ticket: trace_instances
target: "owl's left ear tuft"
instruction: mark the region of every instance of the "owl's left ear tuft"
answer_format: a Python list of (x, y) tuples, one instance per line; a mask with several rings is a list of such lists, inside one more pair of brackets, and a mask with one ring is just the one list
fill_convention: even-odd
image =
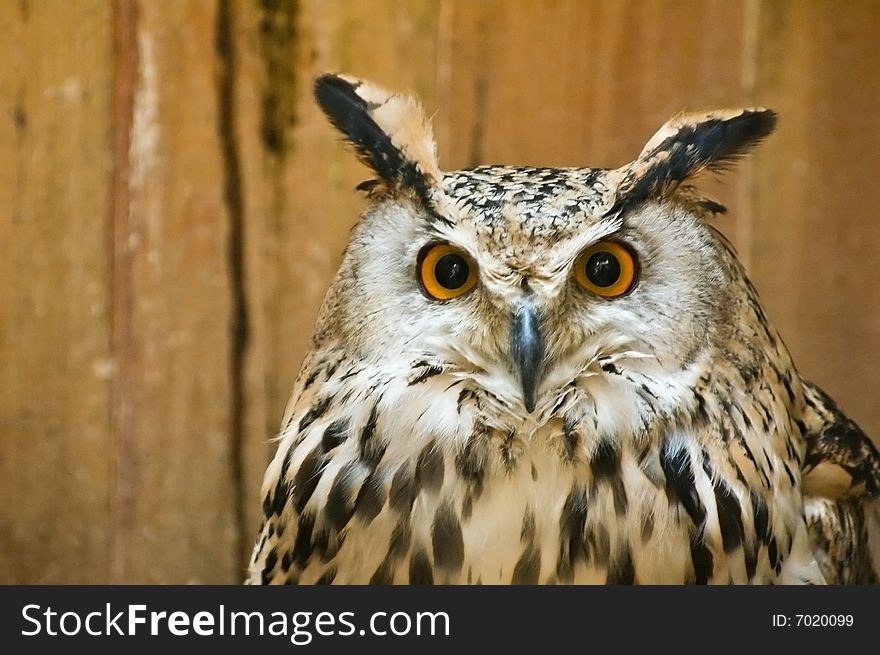
[(661, 196), (671, 192), (683, 181), (705, 170), (724, 170), (770, 134), (778, 121), (776, 113), (763, 107), (731, 110), (721, 110), (700, 114), (684, 114), (671, 119), (649, 140), (636, 160), (617, 171), (622, 176), (618, 203), (638, 201), (653, 196)]
[(319, 105), (331, 122), (346, 138), (356, 151), (358, 158), (378, 175), (379, 180), (360, 187), (372, 193), (380, 191), (393, 193), (414, 192), (423, 199), (427, 198), (429, 189), (442, 178), (436, 158), (436, 148), (430, 126), (418, 102), (411, 97), (393, 93), (371, 83), (344, 75), (326, 74), (317, 78), (314, 85), (314, 94)]

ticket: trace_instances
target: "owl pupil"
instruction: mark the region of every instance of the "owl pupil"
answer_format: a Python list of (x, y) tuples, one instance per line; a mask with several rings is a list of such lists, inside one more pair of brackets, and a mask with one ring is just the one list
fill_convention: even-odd
[(467, 281), (469, 276), (469, 268), (467, 263), (461, 255), (453, 254), (447, 254), (440, 258), (435, 265), (434, 275), (438, 283), (445, 288), (452, 290), (457, 289), (464, 285)]
[(620, 278), (621, 272), (620, 262), (614, 255), (606, 251), (601, 251), (590, 256), (586, 264), (586, 274), (588, 279), (597, 286), (602, 288), (612, 286)]

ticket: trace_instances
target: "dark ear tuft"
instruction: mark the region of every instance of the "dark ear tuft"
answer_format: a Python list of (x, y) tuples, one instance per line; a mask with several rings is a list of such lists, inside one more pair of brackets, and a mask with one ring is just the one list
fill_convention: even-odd
[(683, 181), (705, 170), (723, 170), (745, 154), (773, 131), (777, 121), (776, 112), (761, 108), (749, 108), (679, 116), (666, 123), (648, 142), (637, 160), (617, 171), (622, 177), (620, 194), (617, 205), (626, 202), (636, 202), (652, 196), (661, 196), (671, 192)]
[(721, 111), (698, 115), (685, 115), (671, 120), (653, 136), (641, 153), (640, 160), (661, 156), (669, 161), (670, 165), (687, 176), (693, 175), (704, 168), (716, 168), (723, 167), (744, 154), (772, 132), (777, 122), (777, 113), (764, 109), (756, 108), (730, 111)]
[(436, 161), (434, 141), (429, 127), (417, 102), (410, 98), (391, 93), (368, 82), (344, 76), (326, 74), (317, 78), (314, 85), (314, 94), (319, 105), (331, 122), (351, 143), (361, 161), (374, 170), (388, 192), (413, 191), (420, 197), (426, 197), (428, 188), (439, 181), (441, 175)]

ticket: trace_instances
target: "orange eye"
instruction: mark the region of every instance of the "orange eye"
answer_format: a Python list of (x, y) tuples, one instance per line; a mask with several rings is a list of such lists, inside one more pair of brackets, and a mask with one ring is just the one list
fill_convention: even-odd
[(461, 250), (448, 244), (439, 243), (427, 246), (420, 252), (417, 265), (418, 277), (423, 293), (431, 299), (443, 301), (459, 297), (471, 290), (477, 283), (477, 269), (475, 263)]
[(603, 241), (589, 247), (578, 256), (574, 269), (575, 278), (581, 286), (592, 293), (604, 298), (617, 298), (629, 292), (635, 284), (638, 272), (638, 266), (634, 253), (627, 247), (615, 241)]

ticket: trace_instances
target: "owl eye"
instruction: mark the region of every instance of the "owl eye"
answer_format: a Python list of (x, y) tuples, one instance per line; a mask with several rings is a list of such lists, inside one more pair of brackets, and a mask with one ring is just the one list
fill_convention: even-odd
[(448, 244), (439, 243), (426, 246), (419, 254), (417, 267), (420, 286), (424, 294), (431, 299), (444, 301), (456, 298), (468, 292), (477, 284), (477, 271), (475, 263), (461, 250)]
[(576, 261), (574, 271), (577, 282), (584, 288), (592, 293), (604, 298), (616, 298), (629, 292), (635, 284), (638, 272), (638, 266), (634, 253), (628, 247), (613, 241), (603, 241), (589, 247), (581, 253)]

